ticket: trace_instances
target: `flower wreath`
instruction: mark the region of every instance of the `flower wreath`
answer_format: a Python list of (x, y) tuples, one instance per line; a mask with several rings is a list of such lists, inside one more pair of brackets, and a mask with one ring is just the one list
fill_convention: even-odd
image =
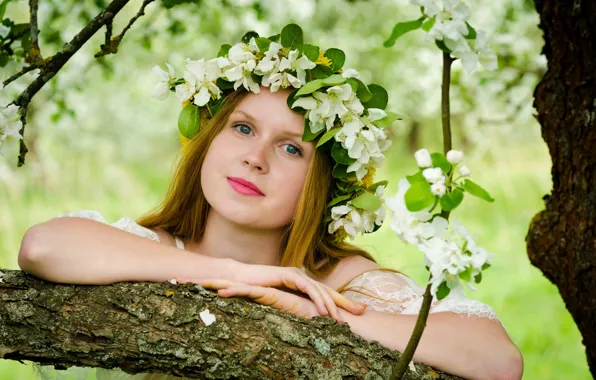
[(268, 87), (272, 93), (281, 88), (295, 88), (288, 98), (288, 107), (305, 115), (304, 141), (316, 141), (316, 149), (329, 153), (335, 162), (333, 173), (335, 185), (332, 198), (327, 206), (328, 233), (333, 234), (338, 242), (349, 236), (353, 239), (359, 232), (375, 232), (386, 218), (382, 195), (388, 181), (373, 182), (375, 170), (384, 159), (383, 153), (391, 144), (383, 129), (399, 119), (397, 114), (385, 111), (389, 96), (384, 88), (375, 84), (366, 85), (359, 78), (359, 73), (352, 69), (341, 70), (346, 59), (344, 52), (334, 48), (323, 50), (316, 46), (303, 43), (303, 31), (297, 24), (289, 24), (278, 34), (264, 39), (252, 30), (245, 34), (240, 43), (222, 45), (217, 58), (206, 61), (186, 59), (186, 69), (182, 78), (175, 78), (172, 66), (166, 63), (168, 73), (155, 65), (152, 72), (160, 79), (153, 91), (153, 97), (163, 101), (172, 90), (184, 106), (177, 122), (183, 146), (199, 132), (201, 116), (210, 118), (220, 109), (227, 95), (241, 87), (258, 94), (261, 86)]

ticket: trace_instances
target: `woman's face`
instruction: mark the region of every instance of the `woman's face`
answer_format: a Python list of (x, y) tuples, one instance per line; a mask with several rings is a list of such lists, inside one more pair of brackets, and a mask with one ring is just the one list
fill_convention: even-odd
[(291, 110), (287, 104), (288, 90), (281, 90), (271, 94), (268, 88), (261, 87), (260, 94), (249, 93), (236, 107), (222, 131), (217, 135), (210, 146), (204, 161), (201, 174), (201, 186), (206, 199), (214, 212), (233, 223), (254, 229), (279, 229), (292, 221), (310, 163), (315, 153), (315, 143), (302, 141), (304, 121), (303, 116)]

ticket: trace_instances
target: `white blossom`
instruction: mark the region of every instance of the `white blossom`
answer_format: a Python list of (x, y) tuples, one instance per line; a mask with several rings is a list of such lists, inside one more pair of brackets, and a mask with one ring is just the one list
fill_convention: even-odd
[(0, 106), (0, 154), (4, 155), (6, 143), (22, 139), (20, 132), (22, 124), (18, 111), (19, 107), (13, 104), (4, 107)]
[(422, 173), (426, 180), (431, 183), (442, 182), (440, 181), (445, 182), (445, 177), (441, 168), (435, 167), (433, 168), (428, 168), (423, 170)]
[(354, 78), (359, 79), (360, 77), (360, 75), (358, 71), (354, 69), (347, 69), (342, 72), (342, 76), (345, 78)]
[(344, 229), (351, 239), (355, 238), (359, 231), (363, 230), (363, 220), (357, 209), (353, 208), (349, 202), (346, 205), (336, 206), (331, 209), (331, 214), (333, 221), (328, 224), (328, 231), (331, 235), (340, 228)]
[(301, 85), (306, 84), (306, 70), (312, 69), (317, 65), (311, 61), (304, 55), (298, 58), (299, 54), (300, 54), (298, 50), (293, 50), (289, 52), (289, 53), (287, 58), (283, 57), (279, 65), (279, 71), (295, 71), (298, 79), (300, 80)]
[(433, 217), (429, 211), (430, 207), (425, 210), (417, 212), (412, 212), (407, 209), (404, 198), (405, 194), (410, 187), (410, 183), (405, 179), (401, 179), (398, 184), (398, 190), (395, 196), (386, 200), (385, 204), (393, 212), (391, 223), (391, 227), (398, 237), (405, 242), (416, 245), (429, 238), (440, 235), (447, 229), (448, 225), (447, 220), (439, 216)]
[(283, 46), (280, 44), (275, 42), (271, 42), (267, 51), (264, 56), (255, 67), (254, 73), (258, 75), (265, 75), (279, 70), (280, 59), (279, 58), (279, 52)]
[(460, 175), (463, 177), (467, 177), (471, 175), (470, 171), (467, 166), (463, 165), (459, 168)]
[(414, 154), (418, 167), (423, 168), (431, 167), (432, 165), (432, 159), (430, 154), (428, 150), (426, 149), (420, 149)]
[(167, 72), (162, 69), (157, 65), (152, 68), (152, 72), (154, 76), (158, 79), (158, 83), (154, 87), (152, 94), (153, 97), (159, 100), (165, 100), (170, 92), (170, 87), (173, 86), (175, 80), (174, 73), (174, 69), (169, 63), (165, 63), (166, 66), (169, 72)]
[(431, 184), (431, 192), (435, 195), (440, 197), (444, 195), (446, 192), (446, 187), (444, 183), (439, 181), (440, 182), (438, 182)]
[(228, 64), (228, 59), (221, 57), (206, 61), (203, 59), (197, 61), (187, 60), (186, 65), (186, 70), (184, 74), (185, 83), (176, 86), (176, 93), (180, 101), (184, 102), (194, 95), (194, 103), (198, 106), (203, 106), (208, 103), (211, 98), (219, 98), (221, 95), (221, 91), (214, 82), (222, 75), (222, 68)]
[(459, 163), (463, 160), (464, 155), (462, 151), (456, 150), (451, 150), (447, 152), (446, 157), (449, 162), (454, 165), (458, 164)]

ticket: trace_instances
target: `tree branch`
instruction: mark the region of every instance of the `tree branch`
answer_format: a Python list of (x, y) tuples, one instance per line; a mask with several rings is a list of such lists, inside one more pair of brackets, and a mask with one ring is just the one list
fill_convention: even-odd
[(25, 61), (30, 64), (36, 63), (43, 59), (40, 51), (38, 37), (39, 37), (38, 18), (38, 0), (29, 0), (30, 12), (30, 34), (31, 48), (29, 54), (25, 56)]
[(146, 6), (155, 0), (144, 0), (139, 11), (129, 22), (119, 35), (111, 39), (112, 29), (112, 23), (106, 24), (106, 39), (105, 44), (101, 45), (101, 49), (100, 52), (96, 53), (95, 56), (97, 58), (110, 54), (114, 54), (118, 52), (119, 45), (123, 38), (125, 34), (139, 17), (143, 16)]
[[(399, 353), (353, 334), (347, 324), (339, 324), (327, 317), (317, 317), (310, 320), (239, 298), (220, 299), (216, 293), (191, 284), (147, 283), (121, 283), (105, 286), (83, 286), (52, 284), (22, 272), (6, 270), (0, 282), (0, 358), (16, 360), (28, 360), (62, 369), (72, 366), (119, 368), (130, 374), (145, 372), (167, 373), (179, 376), (218, 379), (278, 379), (295, 378), (330, 379), (387, 378)], [(408, 379), (459, 379), (452, 376), (439, 373), (424, 365), (417, 365), (417, 372), (408, 371)], [(199, 313), (207, 308), (217, 321), (208, 327), (200, 320)]]

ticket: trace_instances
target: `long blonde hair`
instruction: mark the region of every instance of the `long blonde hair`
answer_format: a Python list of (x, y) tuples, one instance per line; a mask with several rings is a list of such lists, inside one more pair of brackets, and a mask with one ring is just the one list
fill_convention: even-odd
[[(374, 261), (368, 253), (346, 242), (337, 242), (327, 233), (326, 206), (332, 196), (333, 182), (332, 171), (333, 161), (329, 154), (317, 150), (309, 168), (293, 221), (285, 227), (280, 252), (282, 266), (304, 267), (315, 276), (322, 276), (329, 273), (342, 258), (359, 255)], [(215, 116), (207, 120), (206, 115), (202, 115), (201, 131), (187, 144), (179, 161), (171, 183), (162, 203), (148, 213), (137, 220), (138, 224), (147, 228), (164, 230), (170, 234), (187, 240), (200, 241), (204, 234), (210, 206), (205, 198), (200, 184), (201, 170), (208, 149), (214, 139), (225, 126), (231, 113), (246, 95), (246, 91), (238, 90), (231, 93)]]

